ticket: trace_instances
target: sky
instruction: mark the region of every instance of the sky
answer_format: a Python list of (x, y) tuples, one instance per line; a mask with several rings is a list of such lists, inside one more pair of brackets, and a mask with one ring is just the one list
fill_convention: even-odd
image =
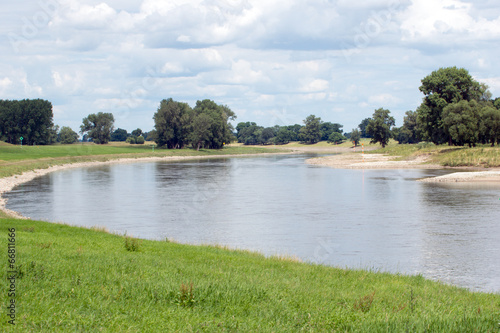
[(194, 106), (197, 100), (210, 99), (230, 107), (237, 116), (235, 123), (253, 121), (262, 126), (301, 124), (308, 115), (314, 114), (323, 120), (342, 124), (348, 133), (378, 108), (390, 109), (398, 127), (402, 125), (405, 111), (417, 109), (424, 95), (418, 90), (423, 78), (439, 68), (455, 66), (466, 68), (475, 79), (488, 85), (494, 97), (500, 97), (500, 7), (495, 0), (465, 1), (461, 0), (159, 0), (19, 0), (0, 3), (0, 99), (45, 99), (53, 102), (54, 124), (70, 127), (78, 132), (83, 118), (92, 113), (111, 112), (115, 118), (115, 128), (150, 130), (154, 128), (153, 116), (162, 99), (171, 98)]

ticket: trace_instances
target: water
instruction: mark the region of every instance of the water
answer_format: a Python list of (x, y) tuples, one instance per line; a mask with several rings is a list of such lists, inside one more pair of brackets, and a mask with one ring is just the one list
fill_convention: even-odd
[(174, 239), (179, 242), (195, 244), (221, 244), (236, 248), (255, 250), (268, 255), (278, 254), (295, 256), (307, 261), (336, 266), (415, 274), (476, 290), (500, 292), (500, 200), (500, 186), (493, 184), (436, 184), (416, 182), (419, 178), (450, 173), (444, 170), (342, 170), (308, 165), (303, 162), (309, 155), (235, 158), (168, 163), (135, 163), (67, 170), (49, 174), (18, 187), (8, 194), (8, 208), (35, 219), (58, 221), (84, 226), (104, 226), (112, 231), (149, 239)]

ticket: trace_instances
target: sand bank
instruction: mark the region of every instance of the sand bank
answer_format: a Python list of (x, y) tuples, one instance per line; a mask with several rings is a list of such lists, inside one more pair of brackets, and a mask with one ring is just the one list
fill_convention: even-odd
[(413, 160), (403, 161), (394, 161), (396, 157), (379, 154), (358, 154), (342, 154), (330, 156), (308, 159), (305, 163), (316, 165), (328, 166), (333, 168), (352, 169), (407, 169), (411, 168), (416, 169), (434, 169), (441, 168), (441, 166), (433, 164), (427, 164), (428, 159), (423, 156)]

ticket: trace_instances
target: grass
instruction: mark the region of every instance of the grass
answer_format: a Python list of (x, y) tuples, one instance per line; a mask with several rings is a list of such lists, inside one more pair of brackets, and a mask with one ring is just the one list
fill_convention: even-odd
[(495, 167), (500, 167), (500, 147), (490, 147), (490, 145), (480, 145), (471, 148), (467, 147), (462, 147), (443, 145), (435, 145), (431, 143), (407, 144), (400, 145), (395, 141), (391, 140), (390, 144), (383, 148), (367, 152), (370, 153), (381, 153), (393, 156), (399, 156), (398, 160), (405, 160), (417, 158), (419, 156), (426, 156), (430, 158), (429, 163), (437, 164), (449, 167), (482, 167), (486, 168)]
[(229, 250), (214, 246), (193, 246), (161, 241), (143, 240), (139, 251), (128, 251), (124, 246), (125, 236), (110, 234), (100, 227), (93, 230), (37, 221), (6, 219), (0, 219), (2, 261), (5, 265), (0, 274), (3, 286), (0, 298), (2, 308), (6, 309), (10, 299), (7, 294), (7, 229), (14, 227), (16, 231), (16, 327), (7, 323), (8, 318), (4, 314), (0, 323), (0, 331), (37, 331), (182, 332), (291, 332), (299, 331), (324, 332), (499, 332), (500, 294), (477, 293), (427, 280), (420, 276), (407, 276), (334, 268), (268, 257), (245, 251)]
[(70, 163), (90, 161), (105, 161), (118, 158), (160, 157), (171, 156), (197, 156), (255, 154), (281, 152), (281, 150), (277, 149), (258, 147), (248, 147), (234, 146), (230, 145), (218, 150), (201, 149), (198, 151), (191, 149), (170, 150), (155, 148), (154, 153), (149, 143), (142, 145), (133, 145), (122, 143), (114, 143), (105, 145), (85, 144), (62, 145), (40, 146), (26, 146), (10, 145), (4, 143), (0, 145), (0, 177), (12, 176), (27, 171), (35, 169), (43, 169), (55, 165)]

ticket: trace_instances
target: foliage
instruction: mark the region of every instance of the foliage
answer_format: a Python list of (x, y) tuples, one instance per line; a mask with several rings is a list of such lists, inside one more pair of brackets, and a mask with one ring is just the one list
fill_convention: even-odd
[(126, 250), (132, 252), (138, 252), (140, 249), (142, 241), (138, 239), (129, 236), (125, 236), (124, 239), (124, 245)]
[(371, 143), (380, 143), (383, 149), (387, 144), (391, 137), (391, 127), (395, 125), (395, 119), (389, 115), (390, 111), (386, 109), (380, 108), (375, 111), (366, 128), (366, 132), (372, 137)]
[(371, 138), (371, 136), (366, 130), (367, 127), (371, 119), (372, 118), (366, 118), (361, 121), (361, 122), (358, 126), (360, 130), (361, 138)]
[(470, 147), (478, 142), (479, 136), (479, 120), (480, 108), (478, 103), (474, 99), (469, 102), (465, 100), (461, 100), (460, 102), (448, 104), (443, 110), (442, 117), (443, 126), (442, 126), (445, 133), (455, 145), (462, 146), (467, 143)]
[(143, 136), (139, 136), (137, 137), (136, 138), (136, 144), (144, 144), (145, 142), (145, 140)]
[(94, 143), (99, 144), (104, 144), (108, 143), (111, 137), (111, 133), (113, 132), (114, 116), (110, 113), (106, 113), (100, 112), (96, 114), (91, 114), (83, 119), (83, 123), (80, 127), (82, 135), (88, 131), (88, 136), (92, 139)]
[(350, 134), (350, 138), (349, 136), (350, 141), (354, 142), (354, 145), (357, 146), (359, 145), (361, 137), (361, 132), (357, 129), (352, 129), (351, 133)]
[(139, 128), (136, 129), (131, 132), (132, 137), (133, 136), (138, 137), (143, 135), (143, 131)]
[(130, 136), (126, 139), (126, 143), (132, 144), (136, 144), (136, 138), (132, 136)]
[(480, 133), (485, 143), (490, 142), (493, 148), (495, 141), (500, 145), (500, 109), (495, 108), (490, 106), (486, 106), (481, 110), (480, 129)]
[(454, 67), (447, 67), (434, 71), (423, 79), (419, 90), (425, 95), (424, 100), (417, 110), (418, 116), (418, 122), (423, 138), (436, 144), (441, 144), (451, 140), (443, 126), (443, 111), (447, 105), (462, 101), (481, 100), (488, 95), (487, 86), (476, 81), (472, 77), (466, 69)]
[(211, 135), (210, 129), (212, 125), (212, 119), (209, 115), (201, 113), (195, 116), (192, 125), (192, 130), (190, 134), (189, 139), (193, 146), (197, 150), (198, 150), (210, 141)]
[(214, 149), (221, 149), (227, 142), (227, 144), (231, 142), (233, 137), (232, 133), (233, 129), (232, 125), (228, 122), (231, 120), (235, 120), (236, 117), (234, 113), (228, 106), (222, 105), (217, 105), (214, 101), (207, 99), (201, 101), (197, 101), (193, 111), (196, 117), (202, 114), (204, 114), (211, 118), (208, 136), (208, 140), (203, 142), (203, 148)]
[[(107, 233), (59, 224), (28, 220), (0, 219), (1, 230), (15, 226), (17, 238), (16, 249), (21, 267), (17, 280), (19, 309), (14, 328), (5, 319), (0, 322), (0, 330), (6, 332), (148, 332), (152, 331), (171, 332), (293, 332), (304, 331), (327, 332), (497, 332), (500, 295), (474, 292), (428, 280), (422, 277), (337, 268), (265, 257), (248, 251), (229, 250), (211, 246), (194, 246), (161, 241), (143, 240), (139, 252), (125, 251), (123, 237)], [(4, 269), (0, 271), (0, 278), (6, 282), (8, 272)], [(7, 237), (2, 237), (0, 247), (7, 248)], [(8, 293), (1, 294), (3, 304), (8, 303)], [(38, 244), (51, 244), (50, 248), (42, 250)]]
[(154, 114), (153, 118), (155, 122), (156, 136), (156, 142), (160, 147), (165, 146), (169, 149), (182, 149), (188, 142), (188, 138), (191, 128), (191, 121), (193, 114), (191, 107), (186, 103), (174, 101), (171, 97), (169, 99), (161, 101), (156, 113)]
[(128, 132), (124, 129), (118, 128), (111, 134), (110, 141), (122, 142), (126, 141), (126, 140), (128, 136)]
[(395, 133), (394, 138), (401, 144), (412, 144), (420, 142), (420, 132), (418, 128), (418, 124), (417, 119), (418, 116), (416, 111), (407, 111), (404, 120), (403, 126), (399, 129), (398, 133)]
[(63, 126), (65, 127), (62, 127), (59, 133), (59, 141), (64, 144), (72, 144), (78, 141), (78, 134), (75, 132), (69, 127)]
[(23, 137), (22, 144), (29, 145), (35, 144), (42, 145), (49, 144), (56, 141), (57, 131), (57, 127), (53, 127), (53, 114), (51, 102), (39, 99), (33, 100), (25, 100), (20, 101), (14, 100), (0, 100), (0, 138), (4, 138), (5, 141), (12, 144), (17, 144), (21, 143), (20, 137)]
[(313, 115), (309, 115), (304, 121), (305, 126), (300, 129), (300, 133), (299, 138), (301, 141), (310, 144), (318, 143), (321, 139), (321, 130), (320, 132), (321, 124), (321, 118)]
[(336, 123), (326, 122), (322, 122), (320, 125), (321, 141), (328, 141), (330, 136), (335, 132), (336, 132), (342, 135), (343, 131), (342, 129), (343, 125)]
[(328, 139), (328, 142), (331, 143), (339, 144), (346, 140), (346, 136), (345, 138), (341, 133), (336, 132), (332, 132)]

